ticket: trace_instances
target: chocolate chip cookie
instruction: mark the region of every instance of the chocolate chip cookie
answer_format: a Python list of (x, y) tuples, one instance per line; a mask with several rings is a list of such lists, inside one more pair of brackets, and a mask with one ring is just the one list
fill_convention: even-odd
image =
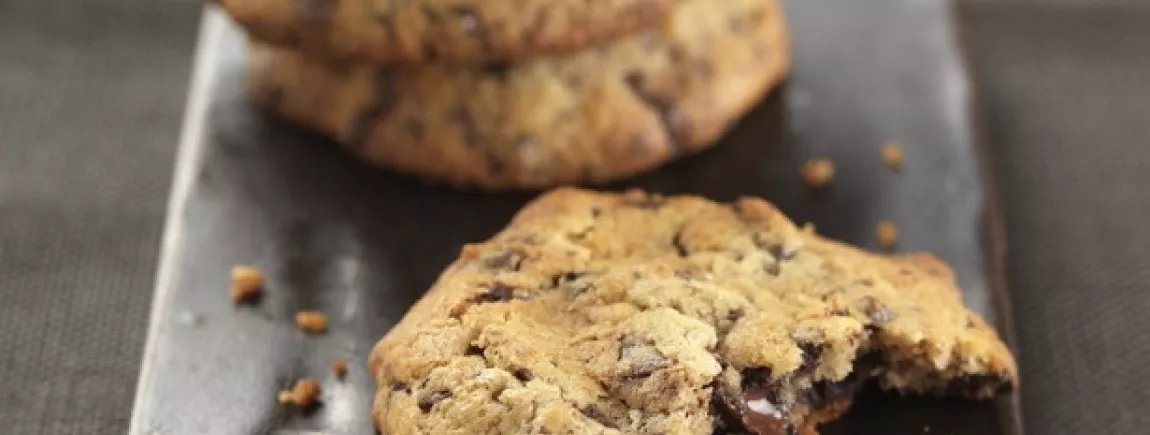
[(661, 28), (576, 54), (538, 58), (515, 64), (460, 68), (433, 65), (386, 68), (317, 62), (299, 52), (253, 43), (249, 52), (249, 90), (257, 103), (288, 118), (333, 137), (366, 161), (453, 185), (491, 189), (540, 188), (573, 183), (601, 183), (641, 173), (671, 160), (707, 148), (785, 74), (789, 59), (783, 17), (776, 0), (685, 0), (669, 15)]
[(951, 271), (940, 261), (926, 254), (895, 257), (867, 253), (798, 228), (770, 204), (755, 198), (724, 205), (696, 197), (664, 197), (633, 191), (618, 195), (560, 188), (523, 208), (506, 229), (484, 243), (467, 245), (429, 291), (374, 349), (369, 364), (379, 385), (373, 416), (384, 433), (395, 435), (435, 433), (698, 434), (813, 434), (816, 426), (845, 412), (857, 387), (867, 381), (904, 393), (952, 394), (978, 399), (991, 397), (1017, 384), (1017, 368), (1010, 352), (991, 327), (963, 305)]
[(461, 0), (448, 2), (437, 0), (217, 0), (227, 13), (249, 33), (262, 40), (307, 51), (313, 56), (375, 64), (444, 62), (449, 63), (473, 63), (516, 60), (539, 54), (567, 52), (657, 25), (678, 0)]

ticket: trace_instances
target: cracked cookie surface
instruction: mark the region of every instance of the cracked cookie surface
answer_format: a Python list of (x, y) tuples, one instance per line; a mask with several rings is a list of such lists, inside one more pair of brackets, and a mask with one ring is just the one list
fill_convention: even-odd
[(316, 57), (381, 65), (397, 63), (480, 63), (517, 60), (540, 54), (569, 52), (589, 45), (614, 39), (658, 24), (679, 0), (409, 0), (217, 0), (227, 13), (251, 35), (271, 43), (303, 50)]
[(416, 66), (389, 68), (319, 63), (298, 52), (252, 42), (248, 55), (248, 91), (260, 106), (332, 137), (366, 161), (447, 184), (494, 189), (543, 188), (572, 183), (602, 183), (645, 172), (675, 158), (707, 148), (784, 76), (789, 58), (782, 13), (776, 0), (683, 0), (658, 28), (571, 55), (542, 57), (518, 63), (482, 67)]
[(882, 387), (908, 393), (954, 394), (985, 399), (1017, 384), (1017, 368), (1008, 349), (989, 325), (965, 307), (948, 266), (926, 254), (894, 257), (871, 254), (800, 229), (768, 203), (754, 198), (723, 205), (696, 197), (662, 197), (634, 191), (619, 195), (561, 188), (539, 198), (522, 210), (507, 228), (486, 242), (465, 246), (460, 257), (374, 350), (369, 364), (380, 387), (374, 409), (376, 424), (387, 434), (755, 434), (760, 435), (813, 434), (816, 425), (839, 417), (860, 383), (875, 379)]

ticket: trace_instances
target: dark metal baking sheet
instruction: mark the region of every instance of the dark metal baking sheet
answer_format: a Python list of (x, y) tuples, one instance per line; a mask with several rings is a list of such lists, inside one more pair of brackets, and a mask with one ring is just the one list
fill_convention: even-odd
[[(482, 240), (499, 229), (532, 194), (485, 195), (448, 190), (357, 164), (325, 139), (254, 111), (242, 96), (242, 37), (217, 10), (207, 9), (165, 236), (146, 353), (130, 433), (135, 434), (370, 434), (369, 406), (375, 386), (363, 367), (367, 352), (457, 254), (461, 243)], [(795, 62), (791, 79), (736, 126), (718, 148), (611, 188), (638, 186), (665, 193), (697, 193), (723, 201), (754, 194), (776, 202), (798, 222), (814, 222), (822, 234), (876, 249), (873, 228), (881, 219), (897, 221), (902, 233), (901, 251), (933, 251), (954, 264), (969, 304), (1009, 334), (1008, 305), (1001, 278), (1002, 235), (983, 168), (978, 134), (973, 121), (970, 83), (956, 38), (949, 4), (942, 0), (792, 0), (785, 4), (794, 39)], [(827, 434), (942, 434), (1022, 434), (1016, 395), (985, 403), (897, 396), (870, 391), (846, 418), (823, 431)], [(269, 275), (269, 290), (257, 306), (236, 308), (227, 297), (228, 269), (235, 264), (257, 265)], [(324, 406), (304, 415), (276, 405), (275, 394), (299, 376), (316, 376), (324, 386)], [(813, 194), (799, 183), (798, 168), (806, 158), (818, 156), (838, 161), (837, 178), (827, 191)], [(292, 326), (292, 315), (298, 309), (319, 309), (331, 315), (330, 333), (309, 337)], [(884, 169), (879, 156), (880, 145), (894, 138), (906, 147), (906, 168), (899, 174)], [(333, 358), (353, 361), (347, 380), (337, 381), (328, 368)]]

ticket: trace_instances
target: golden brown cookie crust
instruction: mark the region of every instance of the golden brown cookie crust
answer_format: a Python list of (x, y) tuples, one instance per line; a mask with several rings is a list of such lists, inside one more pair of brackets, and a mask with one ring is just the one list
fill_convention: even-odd
[[(992, 328), (963, 305), (951, 272), (942, 262), (924, 253), (898, 258), (867, 253), (798, 228), (769, 203), (753, 198), (726, 205), (691, 196), (665, 198), (634, 191), (620, 195), (561, 188), (541, 197), (522, 210), (507, 228), (486, 242), (465, 246), (460, 256), (373, 351), (369, 366), (380, 387), (374, 410), (377, 423), (387, 434), (456, 433), (492, 434), (507, 433), (684, 434), (739, 433), (759, 424), (758, 434), (813, 433), (813, 427), (844, 412), (856, 381), (876, 378), (882, 387), (909, 393), (955, 394), (987, 399), (1017, 383), (1016, 361)], [(778, 410), (773, 420), (749, 410)]]
[(217, 0), (226, 12), (249, 33), (264, 41), (305, 51), (316, 57), (381, 65), (400, 63), (483, 63), (521, 60), (535, 55), (566, 53), (657, 25), (679, 0), (399, 0)]
[(389, 69), (361, 66), (323, 64), (296, 52), (254, 43), (249, 51), (249, 90), (257, 103), (288, 118), (333, 137), (367, 161), (443, 183), (492, 189), (536, 189), (576, 183), (602, 183), (646, 172), (670, 160), (707, 148), (784, 76), (789, 60), (786, 32), (777, 0), (685, 0), (665, 19), (660, 28), (568, 56), (541, 57), (512, 65), (464, 68), (428, 65)]

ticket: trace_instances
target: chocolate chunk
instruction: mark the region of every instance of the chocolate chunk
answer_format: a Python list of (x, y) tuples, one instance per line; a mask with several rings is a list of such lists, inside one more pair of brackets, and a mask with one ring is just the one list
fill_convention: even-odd
[(652, 210), (658, 210), (666, 204), (666, 200), (662, 195), (656, 194), (647, 194), (640, 192), (632, 192), (626, 196), (626, 204), (643, 209)]
[(689, 251), (682, 241), (682, 233), (678, 231), (673, 237), (671, 243), (674, 248), (679, 256), (685, 258), (689, 256)]
[(572, 282), (578, 279), (587, 273), (580, 271), (570, 271), (558, 275), (552, 276), (551, 281), (551, 287), (556, 288), (568, 283)]
[(483, 263), (486, 268), (494, 270), (502, 270), (519, 271), (525, 256), (521, 250), (514, 249), (502, 251), (502, 252), (494, 256), (485, 258)]
[(338, 0), (295, 0), (294, 4), (297, 15), (303, 21), (307, 23), (318, 24), (325, 24), (331, 21), (338, 6)]
[(394, 19), (392, 15), (385, 13), (379, 13), (374, 16), (374, 20), (383, 30), (387, 36), (387, 40), (392, 43), (397, 43), (398, 39), (394, 23)]
[(730, 321), (734, 322), (740, 319), (746, 315), (745, 309), (741, 307), (732, 310), (728, 312), (726, 318)]
[(421, 44), (422, 57), (424, 61), (431, 62), (435, 62), (439, 57), (439, 48), (435, 46), (433, 41), (424, 39)]
[(505, 284), (497, 282), (485, 293), (476, 296), (473, 300), (476, 303), (501, 302), (505, 302), (514, 298), (514, 288)]
[(799, 342), (798, 345), (802, 352), (802, 362), (798, 372), (805, 373), (813, 372), (826, 348), (826, 344)]
[[(719, 385), (714, 388), (712, 403), (718, 410), (723, 423), (724, 433), (744, 433), (754, 435), (797, 435), (797, 429), (789, 423), (788, 409), (778, 403), (777, 387), (757, 384), (754, 380), (749, 385), (743, 387), (741, 394), (732, 393)], [(744, 374), (744, 384), (747, 384), (746, 374)]]
[(392, 71), (384, 68), (375, 78), (374, 85), (375, 98), (372, 104), (353, 118), (348, 128), (346, 139), (349, 147), (353, 149), (360, 149), (365, 145), (373, 128), (388, 117), (399, 104), (399, 95)]
[(781, 272), (781, 264), (776, 260), (766, 260), (763, 265), (763, 270), (768, 274), (772, 276), (779, 276)]
[(472, 8), (465, 6), (455, 6), (452, 10), (464, 31), (470, 34), (475, 34), (481, 26), (479, 17), (476, 11)]
[(628, 148), (628, 152), (632, 155), (638, 157), (642, 157), (651, 153), (654, 148), (651, 141), (644, 135), (640, 134), (635, 136), (630, 142)]
[(425, 135), (425, 126), (422, 120), (416, 119), (409, 119), (404, 123), (404, 127), (407, 132), (411, 137), (417, 141), (422, 141)]
[(488, 173), (495, 175), (505, 173), (508, 167), (506, 160), (502, 157), (493, 153), (488, 153), (486, 160)]
[(513, 371), (513, 375), (520, 381), (526, 383), (533, 379), (533, 373), (529, 370), (525, 368), (518, 368)]
[(595, 404), (589, 404), (581, 409), (581, 413), (585, 416), (609, 428), (617, 428), (617, 426), (610, 416), (597, 405)]
[(482, 69), (484, 74), (492, 76), (501, 81), (505, 80), (511, 67), (511, 64), (504, 62), (500, 63), (493, 63), (484, 65)]
[(645, 77), (642, 72), (632, 71), (625, 75), (624, 80), (632, 92), (642, 101), (658, 114), (673, 148), (680, 148), (682, 143), (687, 142), (690, 138), (690, 117), (676, 105), (673, 99), (650, 91), (645, 88)]
[(470, 356), (484, 356), (484, 349), (478, 346), (471, 345), (465, 350), (465, 355)]
[(870, 319), (872, 327), (880, 328), (894, 320), (896, 316), (885, 303), (871, 296), (866, 296), (861, 299), (863, 313)]
[(424, 413), (428, 413), (434, 405), (452, 396), (451, 392), (443, 390), (435, 391), (419, 399), (417, 404), (420, 410)]
[(669, 365), (668, 361), (654, 346), (646, 344), (625, 341), (620, 348), (620, 354), (619, 361), (627, 367), (618, 375), (625, 380), (632, 380), (646, 378)]
[(406, 383), (395, 381), (390, 384), (389, 387), (392, 391), (399, 391), (406, 390), (408, 387)]
[(459, 108), (452, 113), (451, 118), (458, 126), (462, 143), (465, 147), (472, 148), (479, 146), (480, 142), (476, 124), (472, 115), (468, 112), (466, 108)]
[(950, 381), (944, 394), (949, 395), (957, 395), (969, 397), (980, 397), (989, 392), (993, 394), (999, 394), (1007, 392), (1013, 387), (1009, 376), (1002, 374), (974, 374), (972, 375), (966, 375)]

